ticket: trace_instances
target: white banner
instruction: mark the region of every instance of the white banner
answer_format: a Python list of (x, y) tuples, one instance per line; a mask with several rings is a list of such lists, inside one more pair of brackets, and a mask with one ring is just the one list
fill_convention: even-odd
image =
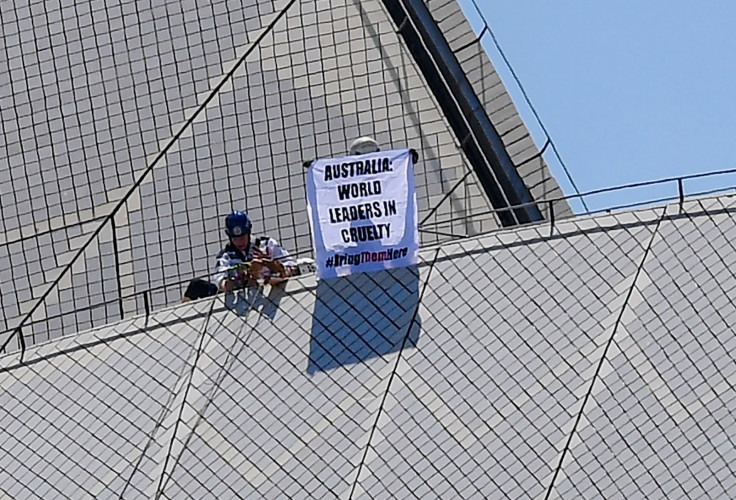
[(408, 149), (403, 149), (332, 159), (320, 159), (311, 164), (307, 178), (307, 197), (318, 278), (326, 278), (412, 265), (417, 263), (419, 245), (416, 198), (412, 159)]

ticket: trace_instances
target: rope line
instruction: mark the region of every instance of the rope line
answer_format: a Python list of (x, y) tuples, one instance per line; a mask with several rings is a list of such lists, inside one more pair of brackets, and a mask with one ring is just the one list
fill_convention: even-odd
[[(507, 57), (483, 13), (480, 9), (476, 0), (471, 0), (478, 14), (484, 22), (484, 32), (489, 34), (495, 46), (516, 83), (539, 125), (545, 135), (546, 139), (550, 142), (552, 149), (564, 172), (568, 180), (579, 197), (582, 204), (587, 212), (589, 209), (584, 198), (573, 179), (555, 144), (545, 126), (539, 114), (530, 99), (516, 72)], [(478, 39), (480, 40), (484, 33), (482, 32)]]

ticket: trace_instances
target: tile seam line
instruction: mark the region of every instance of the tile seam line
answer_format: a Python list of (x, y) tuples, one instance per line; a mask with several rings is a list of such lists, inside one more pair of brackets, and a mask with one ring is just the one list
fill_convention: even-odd
[(368, 451), (370, 449), (371, 443), (389, 393), (393, 379), (396, 374), (405, 347), (411, 331), (414, 326), (424, 294), (431, 278), (431, 276), (439, 255), (441, 247), (437, 247), (435, 254), (425, 281), (414, 312), (403, 339), (401, 347), (397, 354), (397, 358), (390, 376), (378, 410), (367, 441), (361, 461), (357, 469), (355, 478), (348, 499), (352, 500), (357, 486), (360, 481), (360, 476), (367, 457)]
[(623, 316), (637, 283), (642, 270), (649, 257), (654, 242), (659, 233), (659, 229), (663, 220), (667, 217), (667, 206), (665, 206), (657, 222), (644, 253), (635, 273), (632, 283), (627, 292), (626, 297), (620, 309), (611, 334), (607, 342), (589, 386), (580, 409), (576, 417), (573, 427), (569, 433), (567, 441), (560, 457), (559, 462), (549, 483), (544, 500), (549, 500), (555, 485), (558, 476), (563, 466), (564, 461), (570, 448), (572, 440), (576, 433), (579, 424), (585, 411), (586, 406), (591, 396), (593, 389), (598, 378), (604, 362), (606, 361), (608, 352), (620, 325)]

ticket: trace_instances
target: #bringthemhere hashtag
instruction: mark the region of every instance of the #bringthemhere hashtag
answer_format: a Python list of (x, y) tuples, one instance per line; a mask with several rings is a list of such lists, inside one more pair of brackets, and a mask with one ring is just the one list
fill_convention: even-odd
[(401, 248), (391, 248), (379, 251), (365, 251), (358, 253), (342, 253), (335, 254), (327, 258), (325, 262), (326, 268), (331, 268), (335, 267), (339, 268), (343, 266), (358, 266), (362, 264), (371, 263), (382, 262), (405, 258), (408, 253), (408, 247)]

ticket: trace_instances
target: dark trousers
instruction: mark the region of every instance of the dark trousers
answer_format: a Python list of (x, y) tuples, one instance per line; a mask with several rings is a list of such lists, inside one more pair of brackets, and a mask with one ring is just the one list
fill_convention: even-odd
[(191, 300), (195, 300), (215, 295), (218, 291), (216, 285), (207, 281), (200, 279), (193, 279), (189, 284), (184, 295), (187, 298)]

